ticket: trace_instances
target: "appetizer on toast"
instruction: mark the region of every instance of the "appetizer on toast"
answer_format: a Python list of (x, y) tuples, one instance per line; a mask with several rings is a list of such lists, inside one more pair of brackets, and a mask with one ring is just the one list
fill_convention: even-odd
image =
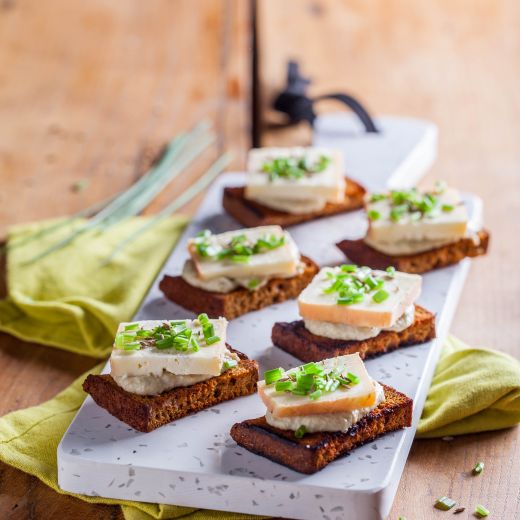
[(308, 258), (301, 255), (290, 234), (279, 226), (263, 226), (259, 227), (214, 234), (205, 230), (188, 242), (189, 259), (185, 262), (181, 276), (165, 276), (160, 283), (160, 288), (167, 298), (181, 306), (194, 312), (206, 312), (211, 316), (223, 316), (228, 319), (233, 319), (243, 314), (280, 302), (297, 297), (312, 279), (318, 270), (316, 264)]
[(291, 148), (263, 148), (250, 150), (248, 158), (246, 186), (225, 188), (223, 198), (224, 209), (241, 224), (248, 227), (277, 224), (285, 227), (311, 220), (361, 208), (365, 191), (360, 185), (344, 176), (341, 152), (324, 148), (300, 147)]
[(272, 330), (272, 343), (303, 361), (316, 361), (357, 352), (363, 358), (372, 357), (401, 347), (425, 342), (435, 337), (435, 318), (432, 313), (414, 303), (420, 295), (422, 278), (418, 275), (399, 272), (392, 267), (383, 271), (348, 264), (337, 267), (323, 267), (298, 298), (299, 313), (303, 319), (298, 321), (275, 323)]
[(393, 191), (387, 193), (367, 195), (366, 200), (366, 210), (369, 226), (366, 236), (359, 240), (344, 240), (336, 245), (352, 261), (361, 265), (367, 265), (375, 269), (380, 269), (390, 265), (401, 271), (411, 273), (422, 273), (454, 264), (467, 257), (474, 257), (486, 254), (489, 241), (489, 233), (484, 229), (470, 229), (466, 208), (457, 191), (438, 183), (434, 190), (421, 192), (417, 189)]
[(97, 404), (122, 421), (139, 431), (148, 432), (172, 421), (228, 400), (255, 393), (258, 376), (258, 364), (226, 344), (227, 321), (223, 318), (209, 320), (208, 315), (202, 314), (195, 320), (158, 321), (145, 321), (120, 324), (110, 359), (111, 373), (104, 375), (89, 375), (83, 385), (84, 390), (91, 395)]
[(378, 383), (369, 376), (359, 354), (352, 354), (308, 364), (286, 371), (282, 367), (264, 373), (264, 381), (258, 382), (258, 392), (267, 409), (265, 416), (237, 423), (231, 428), (231, 436), (238, 444), (251, 451), (300, 472), (310, 474), (318, 471), (334, 460), (348, 453), (354, 448), (386, 433), (411, 426), (413, 403), (411, 399), (390, 387)]

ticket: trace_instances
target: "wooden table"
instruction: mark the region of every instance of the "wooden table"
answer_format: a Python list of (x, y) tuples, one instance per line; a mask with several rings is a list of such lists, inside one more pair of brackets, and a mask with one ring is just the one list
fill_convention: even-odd
[[(188, 0), (125, 1), (1, 0), (0, 11), (0, 235), (12, 224), (70, 213), (103, 198), (136, 179), (166, 139), (207, 115), (214, 123), (219, 136), (217, 145), (149, 209), (154, 211), (195, 178), (218, 152), (228, 148), (235, 152), (235, 167), (241, 167), (252, 135), (252, 4), (239, 0), (204, 0), (195, 5)], [(520, 20), (520, 4), (512, 0), (494, 2), (405, 0), (258, 0), (257, 5), (257, 74), (255, 87), (263, 120), (254, 131), (263, 144), (308, 143), (311, 134), (305, 126), (278, 130), (269, 125), (280, 118), (269, 109), (273, 94), (283, 85), (286, 62), (291, 56), (300, 60), (305, 73), (313, 77), (312, 94), (345, 89), (361, 97), (375, 113), (417, 116), (434, 120), (440, 127), (439, 159), (426, 181), (439, 178), (481, 195), (485, 200), (487, 226), (494, 232), (490, 255), (474, 262), (451, 330), (470, 343), (498, 348), (518, 356), (520, 335), (520, 258), (518, 216), (520, 188), (520, 46), (517, 33)], [(390, 518), (427, 519), (450, 515), (431, 508), (436, 497), (447, 493), (469, 508), (457, 518), (470, 518), (475, 503), (485, 504), (497, 519), (520, 518), (519, 430), (467, 436), (449, 442), (440, 440), (414, 442)], [(96, 362), (91, 359), (24, 342), (2, 334), (0, 354), (0, 414), (42, 402), (51, 397)], [(0, 510), (3, 518), (121, 518), (119, 508), (93, 505), (54, 493), (34, 478), (0, 464)], [(485, 460), (487, 469), (480, 478), (467, 475), (476, 460)], [(74, 182), (87, 178), (86, 189), (74, 191)], [(192, 212), (198, 200), (185, 209)]]

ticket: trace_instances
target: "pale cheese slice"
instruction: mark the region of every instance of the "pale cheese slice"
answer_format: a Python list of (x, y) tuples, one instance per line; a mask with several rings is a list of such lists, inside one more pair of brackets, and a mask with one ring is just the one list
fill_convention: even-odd
[(374, 382), (367, 373), (365, 366), (358, 353), (327, 359), (316, 364), (321, 365), (326, 369), (340, 368), (344, 374), (349, 372), (359, 377), (359, 383), (350, 387), (339, 387), (335, 392), (325, 393), (315, 401), (306, 396), (295, 395), (289, 392), (277, 392), (274, 384), (266, 385), (264, 380), (258, 383), (258, 389), (259, 395), (273, 417), (285, 417), (347, 412), (374, 405), (376, 398), (376, 390)]
[[(437, 241), (444, 242), (455, 241), (465, 236), (468, 228), (468, 216), (466, 208), (461, 199), (457, 190), (447, 189), (436, 196), (439, 202), (439, 210), (416, 221), (411, 214), (405, 214), (396, 222), (391, 220), (390, 215), (392, 207), (388, 199), (371, 202), (367, 202), (366, 206), (367, 212), (374, 211), (380, 215), (378, 219), (369, 221), (369, 229), (366, 237), (373, 243), (397, 243), (401, 241), (419, 242), (424, 241), (433, 242)], [(454, 206), (452, 211), (446, 211), (440, 209), (442, 205)], [(370, 194), (366, 199), (370, 201)]]
[[(271, 198), (287, 201), (308, 201), (316, 198), (338, 203), (343, 201), (345, 197), (345, 179), (343, 169), (343, 159), (340, 151), (326, 148), (308, 147), (293, 147), (291, 148), (265, 148), (253, 149), (249, 151), (247, 168), (248, 172), (245, 193), (245, 197), (249, 199), (266, 201)], [(298, 159), (304, 158), (311, 164), (317, 162), (322, 155), (331, 158), (329, 165), (322, 171), (311, 173), (300, 179), (277, 178), (271, 181), (269, 175), (262, 171), (264, 164), (278, 158), (294, 157)]]
[(406, 310), (420, 296), (422, 280), (420, 275), (396, 272), (392, 278), (384, 271), (372, 270), (372, 276), (379, 277), (384, 277), (385, 283), (383, 289), (389, 293), (389, 297), (381, 303), (376, 303), (372, 298), (372, 293), (367, 294), (363, 302), (350, 305), (341, 305), (337, 303), (338, 293), (325, 294), (324, 289), (330, 286), (331, 282), (326, 273), (341, 273), (340, 267), (332, 268), (327, 267), (321, 269), (308, 286), (303, 290), (298, 299), (299, 312), (303, 319), (346, 324), (357, 327), (368, 327), (387, 328), (393, 326)]
[(209, 243), (217, 249), (227, 246), (235, 236), (244, 235), (254, 244), (258, 239), (273, 235), (278, 238), (284, 236), (285, 240), (283, 245), (274, 249), (249, 256), (248, 262), (235, 262), (229, 259), (218, 260), (203, 258), (197, 254), (196, 245), (196, 238), (189, 241), (188, 249), (195, 266), (198, 276), (203, 280), (210, 280), (221, 277), (225, 277), (234, 279), (258, 276), (273, 276), (277, 275), (286, 277), (296, 275), (300, 261), (300, 254), (296, 245), (288, 232), (283, 230), (280, 226), (263, 226), (254, 228), (244, 229), (209, 236)]
[[(114, 347), (110, 358), (111, 372), (112, 376), (137, 376), (160, 375), (165, 371), (175, 375), (208, 375), (215, 376), (220, 375), (227, 350), (226, 343), (227, 320), (223, 318), (209, 320), (214, 326), (215, 334), (221, 340), (214, 344), (206, 346), (203, 339), (199, 339), (200, 349), (196, 352), (184, 352), (178, 351), (173, 348), (167, 349), (158, 349), (154, 347), (143, 347), (139, 350), (123, 350)], [(164, 321), (147, 320), (138, 322), (141, 328), (149, 330), (161, 325)], [(185, 320), (188, 327), (194, 329), (194, 333), (200, 334), (200, 325), (198, 320)], [(120, 325), (119, 331), (124, 330), (125, 323)]]

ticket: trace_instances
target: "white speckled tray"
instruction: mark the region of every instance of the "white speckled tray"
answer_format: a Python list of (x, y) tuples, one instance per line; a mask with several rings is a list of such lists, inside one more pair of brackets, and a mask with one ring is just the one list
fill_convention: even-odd
[[(262, 415), (265, 409), (256, 395), (234, 400), (177, 421), (150, 433), (139, 433), (108, 414), (88, 397), (58, 447), (59, 484), (62, 489), (82, 494), (304, 519), (383, 518), (388, 514), (410, 447), (437, 359), (439, 346), (446, 335), (470, 264), (464, 260), (460, 265), (426, 275), (420, 304), (437, 313), (438, 339), (426, 344), (402, 349), (367, 362), (368, 370), (374, 378), (398, 389), (414, 399), (414, 427), (387, 435), (354, 451), (351, 455), (336, 461), (315, 475), (302, 475), (238, 447), (228, 434), (233, 423)], [(299, 364), (291, 356), (271, 345), (270, 334), (273, 321), (297, 319), (296, 301), (291, 301), (246, 315), (230, 323), (228, 343), (260, 362), (261, 371), (278, 366), (290, 367)], [(323, 265), (340, 263), (346, 260), (333, 244), (343, 238), (357, 238), (364, 233), (366, 224), (360, 211), (294, 227), (290, 229), (302, 252)], [(220, 200), (223, 186), (242, 183), (242, 174), (226, 174), (212, 186), (195, 218), (161, 273), (178, 273), (186, 257), (184, 244), (187, 238), (204, 227), (219, 232), (239, 227), (221, 211)], [(162, 297), (156, 281), (135, 319), (183, 318), (191, 315)], [(481, 203), (474, 197), (467, 197), (471, 218), (480, 219)]]

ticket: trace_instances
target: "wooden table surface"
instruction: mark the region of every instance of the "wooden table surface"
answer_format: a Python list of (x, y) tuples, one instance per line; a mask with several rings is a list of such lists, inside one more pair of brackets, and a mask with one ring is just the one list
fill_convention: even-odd
[[(189, 0), (124, 1), (1, 0), (0, 15), (0, 236), (12, 224), (70, 213), (103, 198), (135, 180), (167, 138), (206, 116), (213, 121), (219, 137), (216, 146), (150, 208), (153, 212), (198, 176), (217, 152), (230, 148), (235, 154), (235, 167), (242, 167), (252, 133), (252, 4), (241, 0), (203, 0), (195, 8)], [(520, 352), (520, 270), (519, 224), (515, 211), (520, 209), (520, 42), (520, 4), (513, 0), (491, 2), (468, 0), (347, 0), (258, 0), (257, 9), (258, 90), (263, 123), (256, 130), (263, 144), (309, 143), (310, 131), (304, 126), (276, 130), (270, 123), (281, 119), (269, 109), (273, 94), (283, 85), (287, 59), (296, 57), (313, 81), (311, 94), (345, 89), (359, 96), (374, 113), (417, 116), (433, 120), (440, 128), (439, 159), (425, 181), (442, 178), (465, 190), (476, 192), (484, 199), (486, 224), (493, 232), (490, 256), (474, 261), (451, 331), (472, 344), (494, 347), (518, 356)], [(520, 519), (519, 429), (463, 437), (450, 441), (415, 441), (389, 518), (428, 519), (451, 515), (431, 508), (436, 498), (446, 493), (468, 509), (457, 518), (470, 518), (476, 502), (487, 506), (495, 519)], [(35, 404), (50, 398), (96, 361), (0, 335), (0, 414)], [(122, 517), (117, 507), (97, 506), (54, 493), (34, 478), (0, 464), (0, 510), (3, 518), (60, 518), (105, 519)], [(486, 461), (485, 473), (477, 478), (467, 474), (477, 459)], [(88, 179), (85, 190), (73, 191), (75, 181)], [(185, 209), (191, 213), (201, 198)]]

